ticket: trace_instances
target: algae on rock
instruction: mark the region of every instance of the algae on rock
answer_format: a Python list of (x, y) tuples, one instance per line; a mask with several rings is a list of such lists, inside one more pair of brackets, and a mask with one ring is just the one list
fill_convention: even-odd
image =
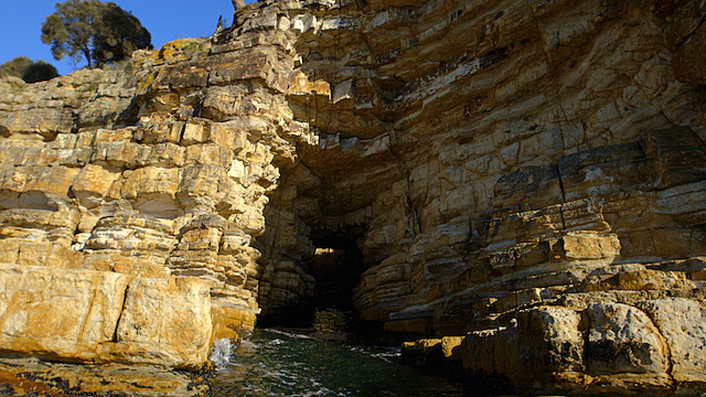
[(340, 287), (360, 319), (382, 323), (386, 331), (418, 335), (410, 351), (444, 350), (442, 356), (471, 375), (495, 374), (522, 389), (657, 392), (701, 390), (706, 382), (703, 321), (706, 242), (705, 104), (702, 62), (704, 5), (697, 2), (534, 2), (394, 1), (264, 0), (236, 11), (234, 25), (209, 39), (181, 39), (153, 52), (137, 51), (130, 62), (117, 68), (84, 71), (28, 86), (7, 78), (0, 81), (0, 250), (2, 254), (2, 349), (53, 360), (89, 363), (119, 361), (195, 369), (205, 362), (211, 341), (252, 329), (257, 319), (275, 322), (334, 304), (321, 289), (335, 280), (316, 267), (330, 263), (316, 257), (317, 250), (342, 252), (353, 280)]

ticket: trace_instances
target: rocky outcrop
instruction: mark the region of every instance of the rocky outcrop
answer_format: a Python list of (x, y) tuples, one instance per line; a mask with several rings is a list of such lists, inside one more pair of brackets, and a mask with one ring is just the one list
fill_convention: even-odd
[[(697, 393), (703, 389), (704, 375), (700, 369), (703, 365), (704, 353), (704, 319), (703, 292), (695, 298), (666, 298), (642, 300), (650, 296), (634, 294), (626, 300), (631, 303), (614, 303), (610, 296), (592, 297), (584, 303), (584, 309), (573, 306), (535, 306), (516, 311), (507, 325), (469, 333), (465, 336), (421, 340), (404, 345), (404, 354), (417, 364), (445, 365), (457, 370), (462, 368), (470, 375), (480, 379), (491, 378), (507, 389), (518, 386), (539, 392), (565, 392), (634, 394), (659, 392), (667, 394), (676, 391), (683, 394)], [(672, 321), (664, 321), (668, 316)]]
[(0, 363), (0, 394), (8, 396), (23, 395), (60, 396), (110, 395), (123, 395), (152, 397), (175, 396), (210, 396), (210, 388), (207, 374), (182, 371), (175, 371), (156, 366), (124, 365), (115, 363), (100, 365), (84, 365), (44, 361), (34, 358), (1, 358)]
[[(297, 308), (329, 305), (320, 287), (336, 279), (320, 268), (342, 257), (349, 283), (342, 288), (361, 319), (383, 323), (386, 330), (445, 338), (413, 344), (422, 351), (443, 346), (443, 355), (474, 375), (496, 375), (517, 386), (565, 390), (662, 392), (703, 389), (703, 305), (706, 163), (703, 76), (703, 3), (663, 1), (618, 2), (394, 1), (266, 0), (237, 9), (234, 25), (209, 38), (170, 42), (156, 52), (136, 52), (130, 62), (103, 70), (84, 71), (31, 86), (12, 78), (0, 82), (0, 250), (3, 254), (2, 349), (51, 359), (96, 363), (114, 361), (193, 368), (204, 362), (211, 340), (252, 328), (256, 319), (276, 319), (300, 313)], [(59, 321), (67, 304), (78, 322)], [(56, 320), (35, 329), (42, 315)], [(317, 252), (344, 253), (323, 260)]]
[(206, 359), (212, 331), (207, 283), (194, 278), (147, 279), (138, 278), (130, 282), (128, 277), (117, 273), (88, 270), (56, 269), (48, 266), (4, 265), (0, 266), (0, 278), (3, 282), (3, 294), (0, 342), (4, 350), (42, 357), (84, 361), (94, 363), (111, 362), (167, 364), (179, 368), (199, 369)]
[[(670, 355), (672, 350), (703, 345), (704, 337), (702, 326), (704, 310), (702, 305), (686, 298), (665, 298), (638, 302), (634, 305), (619, 303), (592, 303), (585, 310), (573, 310), (567, 307), (543, 306), (519, 312), (511, 326), (469, 333), (450, 358), (460, 360), (465, 369), (476, 375), (487, 373), (504, 376), (516, 385), (532, 385), (531, 388), (566, 390), (569, 385), (577, 385), (586, 392), (606, 392), (610, 393), (671, 391), (678, 390), (683, 393), (694, 392), (703, 387), (703, 374), (693, 378), (680, 368), (698, 366), (704, 355), (701, 347), (694, 348), (690, 357)], [(686, 306), (690, 312), (687, 316), (676, 319), (673, 324), (684, 330), (682, 341), (665, 338), (668, 331), (663, 324), (655, 323), (649, 312), (641, 311), (640, 307), (653, 307), (660, 306), (664, 316), (681, 306)]]

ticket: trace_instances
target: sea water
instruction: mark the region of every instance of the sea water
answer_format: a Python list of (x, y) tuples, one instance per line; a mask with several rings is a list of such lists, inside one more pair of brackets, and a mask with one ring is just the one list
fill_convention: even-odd
[(251, 337), (244, 339), (230, 355), (223, 352), (231, 348), (224, 343), (217, 354), (217, 374), (214, 380), (214, 396), (376, 396), (460, 396), (464, 393), (461, 385), (441, 377), (427, 375), (401, 362), (399, 348), (376, 346), (360, 346), (317, 340), (309, 337), (276, 330), (255, 330)]

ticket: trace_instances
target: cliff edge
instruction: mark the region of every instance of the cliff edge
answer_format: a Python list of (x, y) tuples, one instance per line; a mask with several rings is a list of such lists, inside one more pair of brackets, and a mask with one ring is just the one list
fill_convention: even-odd
[(515, 388), (572, 393), (688, 393), (706, 390), (706, 155), (705, 4), (695, 1), (561, 1), (266, 0), (236, 9), (234, 25), (208, 38), (173, 41), (154, 52), (137, 51), (129, 62), (28, 85), (13, 77), (0, 80), (0, 350), (10, 354), (84, 365), (146, 365), (193, 371), (203, 367), (213, 340), (251, 330), (256, 321), (288, 322), (315, 306), (350, 306), (362, 320), (380, 323), (387, 332), (409, 335), (406, 353), (423, 362), (434, 355), (472, 376), (498, 378)]

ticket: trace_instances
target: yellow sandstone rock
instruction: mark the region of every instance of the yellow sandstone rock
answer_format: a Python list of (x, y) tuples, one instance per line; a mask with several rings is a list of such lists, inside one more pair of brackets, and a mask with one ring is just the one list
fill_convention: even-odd
[[(187, 39), (169, 43), (157, 51), (136, 51), (125, 64), (79, 72), (31, 85), (12, 78), (0, 78), (0, 254), (4, 257), (0, 280), (5, 292), (0, 318), (0, 350), (64, 360), (116, 361), (196, 369), (204, 363), (212, 340), (251, 329), (257, 320), (299, 320), (305, 307), (343, 305), (390, 332), (436, 340), (422, 349), (471, 375), (494, 373), (520, 388), (555, 393), (689, 392), (703, 389), (703, 319), (706, 237), (703, 71), (704, 4), (686, 1), (620, 2), (551, 2), (370, 0), (366, 4), (326, 1), (269, 1), (238, 9), (232, 25), (208, 39)], [(334, 259), (323, 262), (317, 252), (338, 252)]]
[(128, 285), (124, 306), (116, 332), (116, 345), (106, 353), (108, 361), (117, 358), (120, 362), (126, 362), (164, 365), (178, 368), (199, 369), (206, 360), (210, 348), (212, 328), (210, 299), (207, 282), (194, 278), (173, 277), (168, 279), (135, 279)]
[(0, 310), (3, 314), (0, 318), (1, 342), (4, 349), (37, 355), (41, 357), (90, 362), (101, 361), (99, 352), (104, 344), (113, 344), (118, 320), (121, 314), (125, 291), (131, 278), (121, 274), (88, 270), (69, 270), (60, 268), (2, 264), (0, 268), (2, 284)]
[(211, 309), (207, 282), (198, 279), (174, 277), (158, 279), (138, 278), (113, 272), (89, 270), (68, 270), (59, 268), (1, 264), (0, 269), (2, 284), (0, 294), (0, 311), (4, 314), (0, 318), (1, 340), (3, 348), (9, 351), (28, 354), (61, 361), (95, 363), (117, 361), (128, 363), (154, 364), (179, 368), (198, 369), (206, 361), (212, 332)]

